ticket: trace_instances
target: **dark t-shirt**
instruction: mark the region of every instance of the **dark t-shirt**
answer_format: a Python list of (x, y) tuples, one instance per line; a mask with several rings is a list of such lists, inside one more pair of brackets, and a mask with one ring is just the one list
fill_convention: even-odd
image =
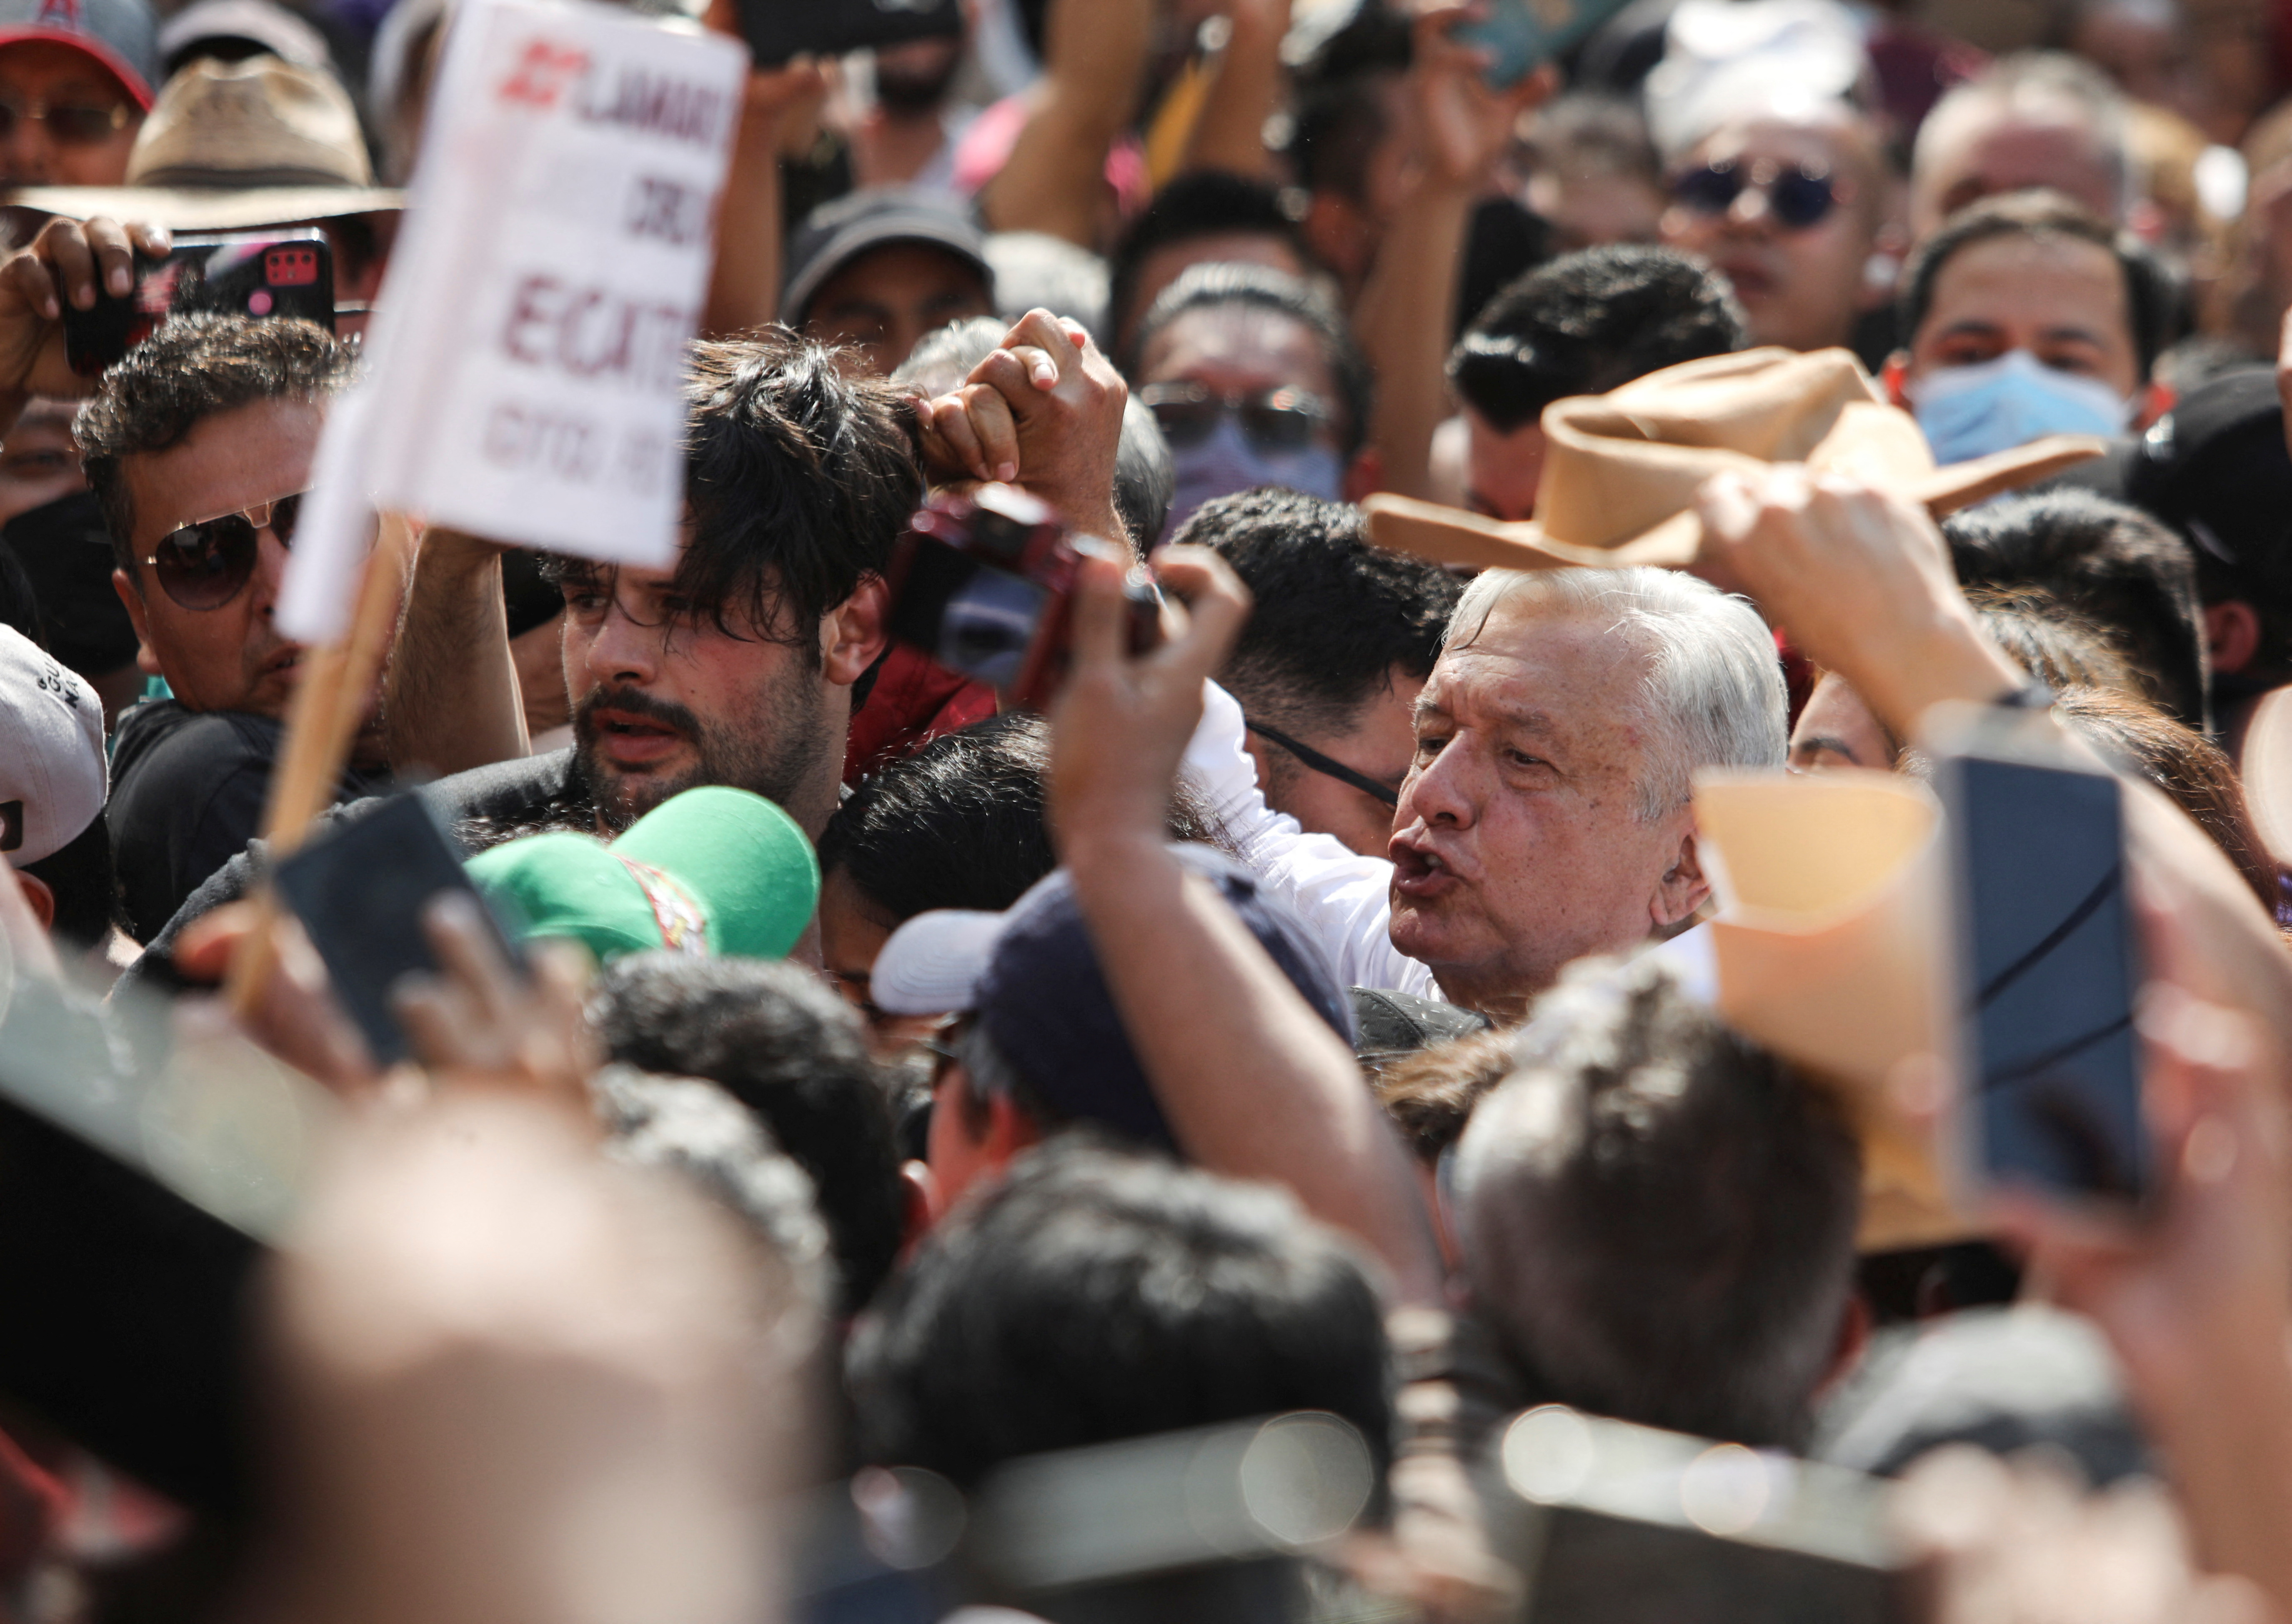
[[(140, 942), (149, 942), (203, 880), (244, 848), (259, 831), (283, 725), (275, 720), (234, 712), (194, 712), (173, 699), (140, 703), (118, 719), (112, 760), (112, 790), (107, 811), (117, 879), (130, 933)], [(383, 777), (346, 771), (336, 787), (338, 800), (370, 796), (387, 785)]]
[[(494, 764), (435, 781), (421, 792), (441, 816), (466, 856), (523, 833), (569, 826), (588, 827), (594, 812), (571, 771), (574, 752), (569, 748), (549, 754)], [(249, 892), (262, 856), (261, 843), (242, 840), (186, 898), (148, 943), (146, 951), (123, 980), (172, 990), (180, 986), (172, 965), (173, 946), (182, 928), (213, 909)], [(365, 815), (381, 802), (371, 798), (344, 801), (319, 816), (319, 827)]]

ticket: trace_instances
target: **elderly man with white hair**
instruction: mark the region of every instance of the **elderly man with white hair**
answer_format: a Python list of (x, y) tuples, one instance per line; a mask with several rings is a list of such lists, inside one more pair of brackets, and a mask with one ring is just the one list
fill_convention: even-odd
[(1771, 634), (1753, 607), (1683, 573), (1635, 568), (1484, 573), (1466, 590), (1416, 709), (1416, 756), (1400, 792), (1387, 860), (1361, 857), (1267, 809), (1241, 746), (1239, 710), (1215, 690), (1186, 763), (1250, 864), (1316, 928), (1344, 984), (1416, 993), (1513, 1018), (1575, 959), (1620, 951), (1683, 930), (1710, 894), (1697, 848), (1691, 775), (1702, 766), (1780, 767), (1786, 757), (1786, 692)]

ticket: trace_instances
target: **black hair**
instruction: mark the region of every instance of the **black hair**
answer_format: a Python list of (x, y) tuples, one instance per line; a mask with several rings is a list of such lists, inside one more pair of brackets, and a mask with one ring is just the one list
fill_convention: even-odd
[(1528, 273), (1491, 301), (1451, 353), (1448, 373), (1459, 396), (1501, 433), (1534, 422), (1552, 401), (1577, 395), (1600, 394), (1666, 366), (1742, 350), (1748, 342), (1746, 318), (1726, 279), (1702, 261), (1663, 247), (1613, 244), (1570, 253)]
[(1264, 310), (1292, 318), (1313, 332), (1336, 385), (1343, 422), (1339, 426), (1340, 454), (1349, 461), (1367, 440), (1374, 377), (1341, 312), (1326, 298), (1303, 279), (1265, 268), (1239, 263), (1204, 263), (1190, 268), (1162, 292), (1141, 323), (1124, 373), (1134, 379), (1141, 375), (1140, 364), (1156, 337), (1179, 318), (1196, 310), (1238, 305)]
[(80, 410), (73, 425), (87, 483), (101, 502), (111, 535), (116, 565), (141, 585), (133, 541), (135, 516), (123, 464), (126, 457), (162, 453), (181, 443), (201, 421), (242, 407), (270, 400), (321, 399), (348, 385), (357, 369), (358, 353), (314, 324), (299, 319), (196, 314), (174, 317), (105, 373), (96, 393)]
[(1860, 1198), (1860, 1144), (1830, 1097), (1778, 1057), (1735, 1033), (1681, 988), (1669, 968), (1645, 959), (1580, 962), (1537, 1003), (1521, 1034), (1512, 1078), (1478, 1104), (1459, 1149), (1460, 1241), (1474, 1299), (1539, 1400), (1553, 1400), (1630, 1421), (1762, 1447), (1801, 1447), (1852, 1290)]
[(74, 839), (44, 858), (20, 865), (23, 872), (43, 881), (50, 888), (54, 904), (52, 934), (80, 948), (101, 947), (107, 940), (118, 908), (114, 865), (108, 819), (99, 815)]
[(1369, 545), (1364, 519), (1357, 508), (1280, 489), (1263, 489), (1215, 499), (1196, 512), (1176, 539), (1215, 548), (1250, 589), (1255, 604), (1219, 678), (1251, 717), (1294, 733), (1347, 732), (1363, 703), (1387, 689), (1394, 667), (1416, 678), (1429, 676), (1464, 583), (1437, 565)]
[(1996, 501), (1949, 517), (1942, 526), (1959, 581), (1966, 588), (2038, 588), (2099, 626), (2117, 643), (2146, 696), (2179, 720), (2202, 730), (2206, 715), (2206, 639), (2191, 548), (2181, 536), (2138, 509), (2082, 489), (2066, 488)]
[[(818, 657), (816, 630), (822, 618), (887, 564), (892, 546), (922, 499), (913, 400), (886, 381), (852, 375), (838, 366), (838, 351), (776, 326), (739, 338), (695, 343), (687, 352), (686, 494), (692, 530), (677, 564), (674, 591), (722, 632), (787, 643)], [(560, 579), (575, 582), (610, 567), (579, 559), (558, 559), (550, 566)], [(736, 610), (746, 625), (727, 621)]]
[(48, 640), (36, 589), (22, 562), (11, 543), (0, 539), (0, 624), (15, 630), (45, 650)]
[(698, 1192), (727, 1210), (782, 1264), (795, 1298), (815, 1315), (824, 1315), (829, 1273), (827, 1234), (813, 1204), (811, 1184), (801, 1169), (778, 1148), (768, 1130), (722, 1089), (706, 1079), (652, 1073), (624, 1065), (602, 1066), (589, 1080), (592, 1107), (607, 1134), (607, 1154), (626, 1164), (666, 1169), (690, 1181)]
[(1382, 90), (1408, 71), (1414, 59), (1412, 20), (1384, 0), (1362, 0), (1352, 17), (1301, 64), (1295, 74), (1295, 109), (1287, 149), (1299, 184), (1311, 192), (1326, 191), (1357, 201), (1363, 197), (1371, 156), (1389, 130)]
[(1264, 181), (1215, 170), (1202, 170), (1180, 175), (1155, 194), (1149, 205), (1128, 225), (1111, 254), (1106, 322), (1111, 349), (1126, 350), (1128, 328), (1141, 313), (1133, 311), (1142, 262), (1157, 252), (1179, 244), (1215, 236), (1247, 233), (1278, 239), (1294, 253), (1302, 266), (1311, 262), (1298, 224), (1284, 207), (1279, 190)]
[[(843, 872), (864, 903), (888, 928), (935, 908), (1002, 912), (1058, 865), (1045, 816), (1045, 788), (1050, 756), (1050, 726), (1038, 715), (1013, 711), (947, 734), (870, 776), (838, 807), (818, 842), (822, 876)], [(1172, 840), (1216, 843), (1210, 816), (1182, 785), (1174, 795), (1166, 827)]]
[(854, 1313), (872, 1296), (894, 1264), (904, 1230), (905, 1201), (885, 1082), (869, 1053), (863, 1026), (849, 1007), (813, 975), (787, 962), (656, 953), (625, 956), (603, 970), (592, 1003), (592, 1020), (611, 1059), (648, 1071), (702, 1078), (722, 1088), (765, 1125), (779, 1146), (808, 1176), (834, 1242), (843, 1313)]
[(1061, 1137), (1018, 1161), (1003, 1181), (933, 1231), (855, 1331), (847, 1364), (867, 1461), (926, 1467), (968, 1491), (1001, 1463), (1024, 1456), (1302, 1409), (1334, 1412), (1357, 1427), (1381, 1467), (1389, 1456), (1392, 1412), (1389, 1363), (1377, 1293), (1347, 1244), (1307, 1218), (1286, 1190), (1237, 1182)]
[(2183, 292), (2163, 263), (2138, 237), (2116, 227), (2060, 192), (2028, 189), (1984, 198), (1955, 213), (1914, 252), (1901, 280), (1899, 330), (1906, 344), (1912, 343), (1932, 308), (1938, 279), (1948, 262), (1960, 252), (1982, 242), (2009, 237), (2078, 240), (2103, 248), (2116, 257), (2124, 279), (2131, 334), (2141, 380), (2148, 380), (2159, 357), (2186, 326)]

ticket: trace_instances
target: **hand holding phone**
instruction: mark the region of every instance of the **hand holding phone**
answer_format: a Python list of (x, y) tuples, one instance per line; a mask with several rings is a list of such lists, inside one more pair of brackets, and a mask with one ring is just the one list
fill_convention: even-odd
[(332, 332), (335, 324), (331, 247), (321, 231), (304, 229), (180, 237), (163, 252), (134, 253), (130, 290), (123, 294), (106, 290), (88, 310), (67, 303), (62, 313), (67, 354), (72, 371), (83, 378), (98, 376), (175, 314), (198, 312), (308, 319)]
[(2030, 1186), (2060, 1202), (2127, 1213), (2146, 1204), (2153, 1161), (2144, 1125), (2134, 995), (2140, 981), (2125, 851), (2122, 786), (2113, 776), (2049, 747), (2045, 719), (2030, 712), (1997, 711), (1938, 753), (1934, 785), (1947, 813), (1955, 880), (1965, 1141), (1970, 1172), (1981, 1185)]
[(59, 216), (46, 221), (30, 245), (0, 262), (0, 390), (69, 398), (87, 393), (87, 379), (70, 366), (62, 326), (66, 313), (93, 305), (109, 287), (121, 293), (132, 287), (136, 258), (162, 256), (169, 251), (170, 236), (163, 227), (99, 217), (82, 221)]
[(335, 996), (358, 1026), (375, 1060), (385, 1066), (414, 1053), (392, 997), (408, 976), (438, 976), (443, 969), (425, 924), (425, 912), (442, 893), (466, 897), (472, 929), (488, 934), (500, 961), (523, 969), (525, 959), (493, 919), (427, 803), (409, 792), (318, 837), (278, 864), (273, 880), (283, 900), (297, 917), (326, 967)]

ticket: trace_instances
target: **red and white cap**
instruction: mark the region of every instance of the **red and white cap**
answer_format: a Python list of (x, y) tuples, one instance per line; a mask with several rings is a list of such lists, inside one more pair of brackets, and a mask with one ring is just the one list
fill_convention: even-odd
[(156, 84), (161, 79), (157, 18), (147, 0), (0, 0), (0, 46), (29, 41), (51, 41), (76, 47), (94, 59), (121, 82), (139, 108), (148, 111), (153, 103)]

